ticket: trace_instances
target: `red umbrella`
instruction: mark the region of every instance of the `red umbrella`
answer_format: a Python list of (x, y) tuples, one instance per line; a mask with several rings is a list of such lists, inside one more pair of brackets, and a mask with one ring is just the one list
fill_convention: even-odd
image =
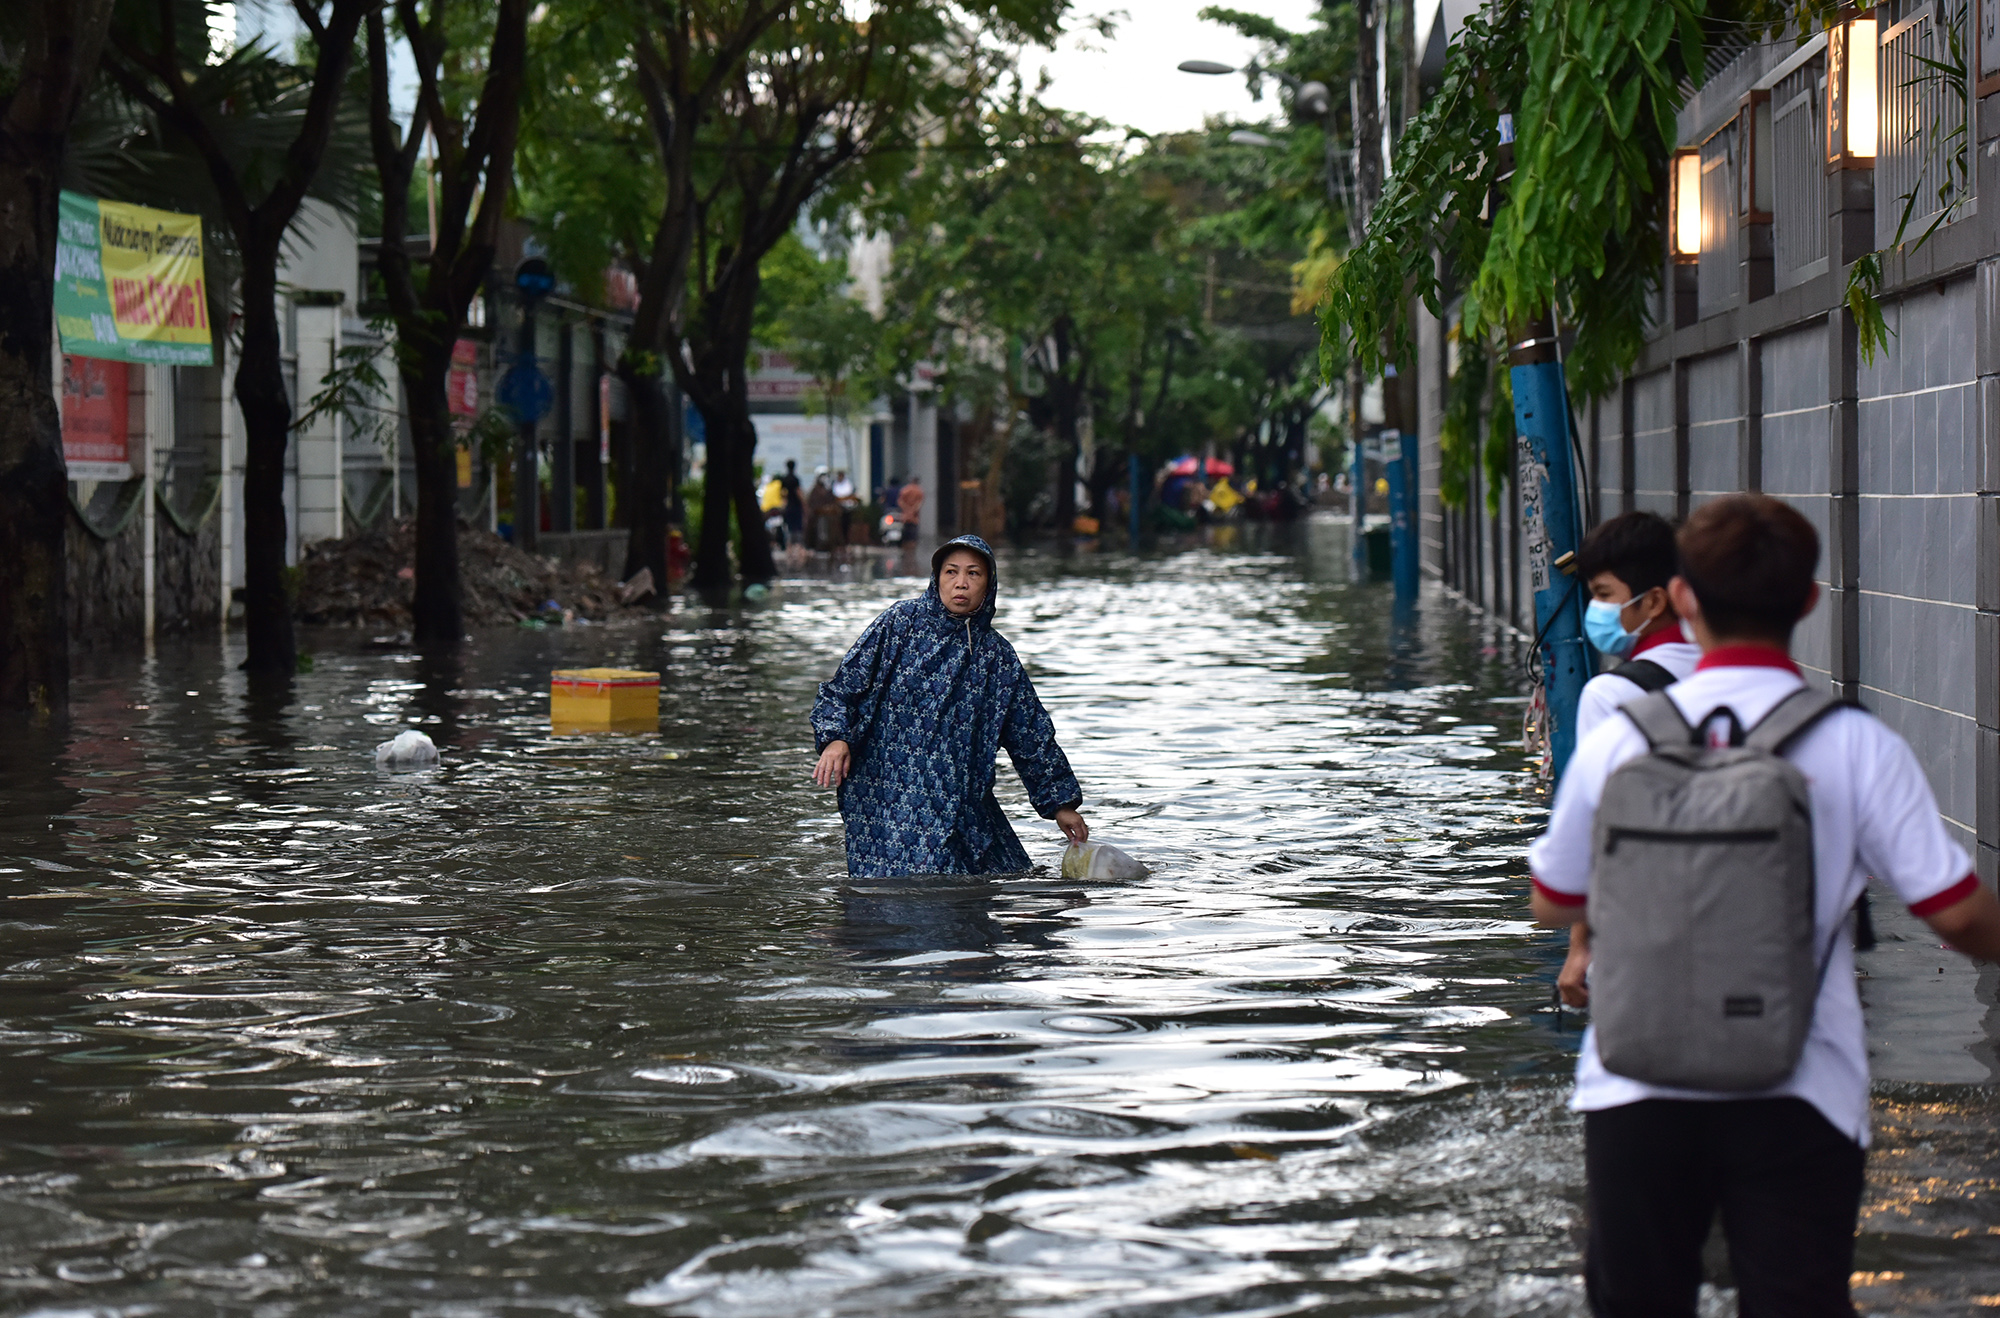
[[(1174, 476), (1194, 476), (1201, 468), (1201, 460), (1191, 456), (1183, 456), (1168, 467), (1168, 474)], [(1235, 474), (1235, 469), (1231, 463), (1215, 458), (1207, 458), (1206, 463), (1206, 474), (1211, 477), (1226, 477)]]

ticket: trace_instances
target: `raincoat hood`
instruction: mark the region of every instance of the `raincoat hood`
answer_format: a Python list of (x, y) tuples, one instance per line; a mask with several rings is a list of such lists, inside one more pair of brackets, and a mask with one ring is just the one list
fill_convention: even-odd
[(943, 604), (938, 584), (942, 566), (951, 553), (961, 549), (969, 550), (983, 558), (987, 567), (989, 584), (983, 601), (969, 620), (976, 626), (990, 628), (994, 615), (999, 585), (995, 554), (987, 542), (977, 535), (965, 534), (941, 544), (932, 555), (930, 582), (924, 599), (940, 614), (954, 622), (964, 621), (958, 616), (951, 613)]

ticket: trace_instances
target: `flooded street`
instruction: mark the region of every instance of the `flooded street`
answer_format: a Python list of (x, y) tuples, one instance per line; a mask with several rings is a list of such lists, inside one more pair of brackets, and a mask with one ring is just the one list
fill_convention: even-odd
[[(998, 625), (1027, 661), (1081, 780), (1092, 830), (1155, 867), (1129, 884), (1055, 878), (1060, 842), (1002, 762), (1000, 794), (1039, 868), (1019, 879), (849, 883), (832, 796), (809, 783), (813, 689), (872, 615), (922, 583), (870, 565), (725, 612), (687, 606), (645, 625), (485, 633), (450, 663), (348, 632), (308, 635), (315, 665), (282, 691), (255, 690), (212, 645), (164, 642), (153, 664), (83, 661), (69, 739), (12, 748), (0, 789), (0, 1312), (75, 1315), (981, 1315), (1580, 1314), (1581, 1125), (1561, 1109), (1579, 1021), (1549, 1009), (1560, 944), (1526, 924), (1524, 853), (1544, 806), (1518, 748), (1523, 640), (1437, 593), (1393, 618), (1386, 586), (1348, 584), (1345, 529), (1316, 522), (1289, 538), (1126, 554), (1003, 553)], [(1994, 1002), (1993, 981), (1921, 944), (1908, 917), (1885, 912), (1882, 989), (1908, 1010), (1904, 1069), (1882, 1085), (1856, 1292), (1864, 1311), (1957, 1314), (2000, 1288), (1994, 1117), (1982, 1015), (1917, 1004), (1940, 980), (1962, 1005)], [(549, 669), (602, 663), (663, 673), (659, 735), (554, 738), (547, 727)], [(371, 748), (407, 725), (427, 730), (445, 754), (434, 772), (378, 772)]]

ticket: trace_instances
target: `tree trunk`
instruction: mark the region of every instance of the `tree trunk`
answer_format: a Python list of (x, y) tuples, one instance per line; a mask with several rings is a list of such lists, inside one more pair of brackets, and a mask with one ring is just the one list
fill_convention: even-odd
[(284, 465), (293, 417), (283, 375), (282, 350), (276, 307), (275, 250), (267, 254), (245, 254), (242, 290), (242, 339), (235, 390), (245, 423), (244, 528), (246, 670), (257, 673), (291, 673), (297, 668), (290, 602), (284, 584), (287, 530), (284, 502)]
[(53, 358), (51, 307), (56, 220), (56, 168), (40, 170), (8, 151), (0, 172), (14, 184), (0, 204), (0, 554), (9, 567), (0, 574), (0, 712), (25, 713), (36, 723), (59, 719), (66, 712), (69, 674), (65, 538), (68, 506), (59, 410), (51, 389)]
[(756, 263), (746, 261), (731, 278), (708, 293), (705, 344), (681, 383), (702, 414), (708, 436), (703, 523), (692, 584), (698, 591), (724, 590), (732, 580), (728, 554), (731, 509), (736, 513), (740, 542), (738, 567), (746, 584), (766, 583), (777, 574), (755, 487), (753, 468), (756, 434), (749, 412), (747, 378), (754, 313), (760, 285)]
[(450, 341), (441, 349), (427, 340), (413, 344), (401, 374), (405, 396), (408, 401), (418, 489), (414, 563), (413, 636), (421, 644), (446, 648), (458, 645), (463, 637), (463, 591), (458, 550), (457, 435), (451, 423), (446, 391), (450, 357)]
[(746, 584), (768, 583), (776, 577), (777, 570), (759, 501), (754, 472), (755, 430), (748, 413), (747, 393), (732, 389), (730, 396), (731, 408), (740, 407), (740, 413), (736, 419), (738, 440), (732, 465), (729, 495), (736, 511), (739, 535), (739, 571)]
[(729, 558), (730, 493), (726, 465), (731, 446), (725, 439), (724, 419), (707, 407), (701, 407), (707, 435), (707, 457), (703, 485), (703, 521), (690, 585), (699, 592), (726, 591), (734, 578)]
[(1067, 381), (1052, 379), (1050, 383), (1054, 401), (1057, 436), (1062, 445), (1057, 475), (1054, 516), (1058, 532), (1067, 532), (1076, 516), (1076, 468), (1080, 450), (1079, 415), (1081, 389)]
[(54, 380), (53, 290), (59, 183), (69, 126), (98, 63), (113, 6), (110, 0), (15, 0), (0, 72), (12, 90), (0, 100), (0, 561), (7, 566), (0, 574), (0, 713), (23, 714), (38, 724), (60, 720), (67, 714), (69, 687), (66, 574), (67, 482)]
[(620, 501), (630, 531), (623, 576), (628, 580), (642, 570), (650, 570), (658, 597), (664, 600), (668, 584), (666, 546), (670, 515), (668, 468), (672, 462), (666, 422), (667, 401), (658, 374), (643, 373), (630, 360), (621, 360), (618, 370), (628, 398), (627, 471), (629, 485)]

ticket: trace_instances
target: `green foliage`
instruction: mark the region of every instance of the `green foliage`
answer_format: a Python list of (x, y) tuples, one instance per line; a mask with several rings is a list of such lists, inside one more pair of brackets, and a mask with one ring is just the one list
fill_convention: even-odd
[(882, 337), (881, 326), (850, 290), (843, 244), (821, 256), (794, 234), (779, 243), (764, 259), (755, 334), (758, 341), (786, 352), (797, 367), (813, 378), (815, 388), (805, 401), (808, 414), (846, 417), (853, 413), (859, 400), (874, 393), (878, 343)]
[[(1664, 182), (1685, 90), (1702, 82), (1706, 29), (1725, 26), (1755, 39), (1794, 19), (1811, 31), (1830, 7), (1816, 0), (1497, 0), (1472, 17), (1450, 51), (1441, 89), (1408, 125), (1397, 151), (1396, 168), (1364, 241), (1333, 276), (1324, 331), (1329, 346), (1351, 348), (1371, 371), (1412, 351), (1406, 314), (1413, 294), (1440, 316), (1453, 293), (1464, 292), (1463, 325), (1469, 338), (1500, 335), (1554, 312), (1576, 336), (1569, 377), (1578, 394), (1601, 393), (1635, 360), (1649, 330), (1648, 310), (1665, 264)], [(1513, 115), (1515, 172), (1503, 182), (1499, 115)]]
[(1497, 513), (1502, 491), (1513, 476), (1515, 437), (1511, 374), (1506, 365), (1478, 338), (1460, 338), (1459, 361), (1448, 382), (1445, 415), (1440, 433), (1440, 500), (1447, 508), (1464, 508), (1469, 501), (1473, 471), (1481, 473), (1488, 513)]
[[(226, 205), (200, 146), (158, 113), (169, 99), (146, 54), (159, 48), (162, 18), (172, 20), (183, 74), (181, 102), (204, 124), (214, 148), (239, 181), (250, 205), (261, 203), (282, 175), (312, 94), (315, 52), (309, 40), (293, 51), (255, 40), (226, 53), (209, 49), (209, 19), (221, 6), (214, 0), (172, 0), (164, 5), (124, 0), (114, 9), (113, 47), (105, 56), (104, 70), (71, 126), (64, 155), (63, 186), (76, 192), (202, 216), (213, 320), (227, 323), (226, 307), (236, 294), (242, 256)], [(336, 113), (321, 166), (310, 178), (306, 195), (352, 218), (364, 208), (371, 185), (365, 106), (350, 86)]]
[(294, 431), (305, 431), (323, 417), (336, 416), (343, 420), (350, 435), (365, 437), (385, 451), (392, 451), (399, 427), (394, 388), (382, 372), (379, 363), (383, 348), (394, 328), (385, 317), (370, 321), (369, 330), (379, 342), (347, 345), (336, 350), (334, 368), (323, 377), (321, 388), (311, 396), (293, 424)]

